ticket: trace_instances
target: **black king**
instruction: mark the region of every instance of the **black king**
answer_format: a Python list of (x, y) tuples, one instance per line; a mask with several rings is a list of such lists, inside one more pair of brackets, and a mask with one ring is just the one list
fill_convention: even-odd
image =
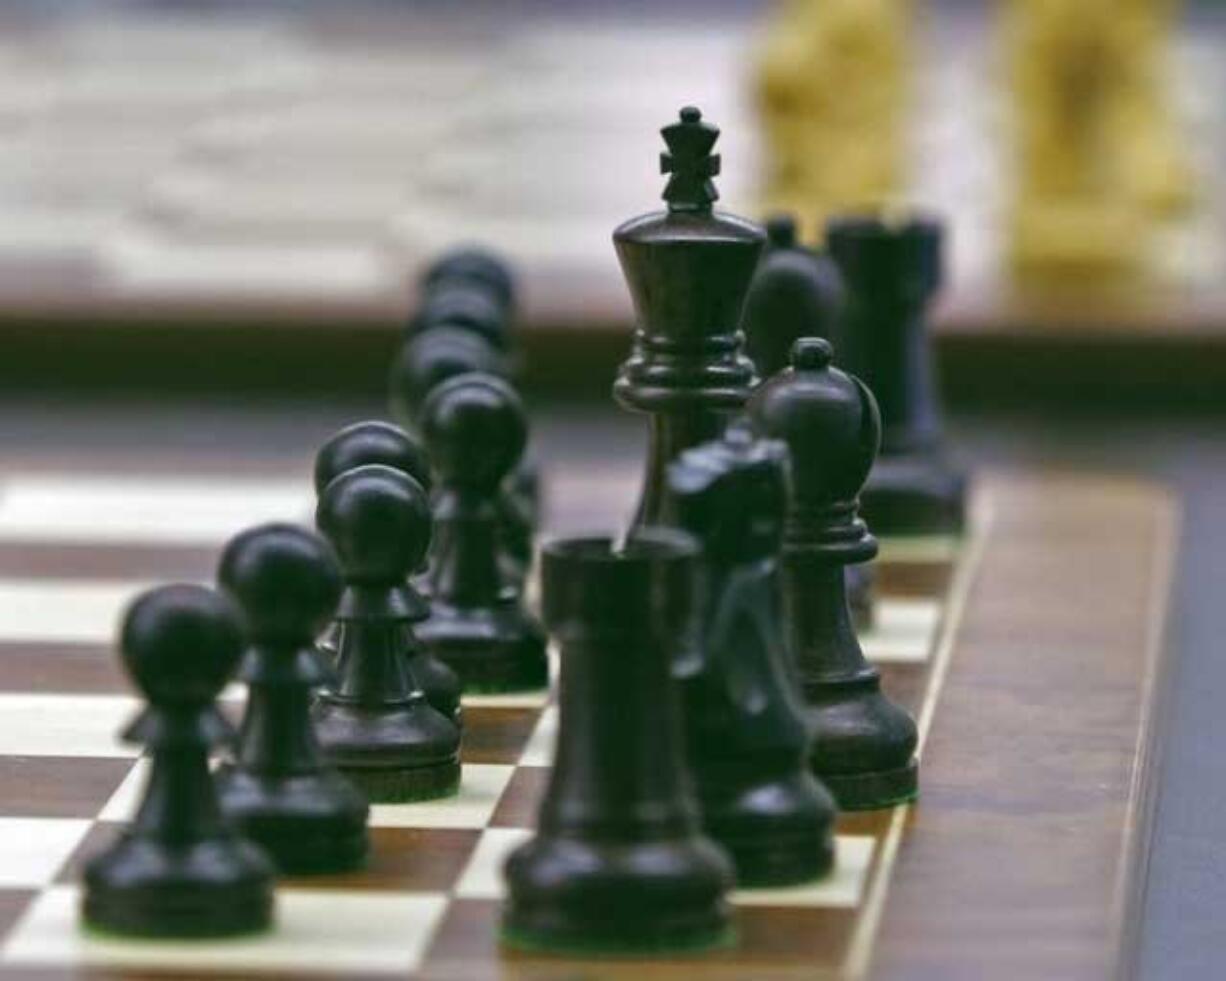
[(719, 156), (711, 153), (720, 132), (693, 107), (682, 108), (679, 121), (660, 130), (669, 150), (660, 155), (661, 172), (670, 175), (663, 194), (668, 209), (632, 219), (614, 230), (614, 244), (633, 299), (637, 323), (631, 355), (620, 368), (613, 394), (622, 407), (650, 414), (649, 452), (644, 486), (632, 526), (676, 525), (677, 511), (666, 477), (666, 466), (683, 451), (721, 435), (727, 416), (743, 406), (755, 381), (753, 365), (742, 352), (743, 338), (739, 326), (744, 298), (766, 237), (762, 229), (751, 221), (712, 210), (718, 195), (712, 179), (719, 171)]

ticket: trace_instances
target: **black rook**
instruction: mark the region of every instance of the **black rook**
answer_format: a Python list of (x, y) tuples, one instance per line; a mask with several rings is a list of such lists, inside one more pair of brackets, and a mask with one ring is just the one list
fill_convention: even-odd
[(556, 760), (539, 816), (537, 836), (512, 854), (505, 869), (510, 895), (504, 914), (504, 935), (511, 944), (545, 949), (640, 952), (706, 947), (727, 937), (729, 920), (724, 891), (731, 886), (731, 867), (722, 852), (699, 832), (697, 811), (685, 778), (675, 690), (669, 669), (691, 624), (698, 547), (686, 535), (654, 529), (642, 533), (621, 550), (601, 537), (563, 540), (546, 545), (542, 554), (543, 598), (546, 621), (561, 648), (560, 713)]
[(943, 451), (938, 403), (934, 388), (925, 310), (941, 282), (942, 225), (936, 220), (914, 216), (898, 221), (869, 217), (849, 217), (833, 220), (827, 228), (828, 249), (838, 265), (847, 289), (847, 306), (835, 344), (839, 364), (867, 384), (877, 399), (882, 419), (882, 450), (861, 497), (864, 516), (879, 534), (910, 534), (959, 530), (964, 520), (965, 477), (950, 464)]

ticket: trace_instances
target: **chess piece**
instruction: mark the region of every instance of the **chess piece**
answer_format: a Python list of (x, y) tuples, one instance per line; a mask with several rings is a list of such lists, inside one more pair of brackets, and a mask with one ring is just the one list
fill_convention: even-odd
[(401, 471), (378, 463), (347, 470), (328, 484), (318, 502), (316, 521), (340, 557), (345, 586), (337, 616), (337, 681), (321, 692), (313, 712), (319, 740), (327, 756), (375, 802), (431, 799), (453, 794), (458, 787), (460, 730), (454, 721), (429, 704), (417, 679), (420, 647), (413, 628), (428, 615), (428, 606), (407, 580), (408, 573), (420, 564), (430, 539), (430, 500), (419, 484)]
[(321, 495), (328, 484), (343, 472), (367, 464), (382, 464), (401, 471), (416, 480), (426, 492), (432, 488), (432, 475), (429, 460), (422, 446), (400, 427), (384, 421), (370, 420), (352, 424), (341, 429), (326, 441), (317, 452), (314, 463), (313, 482), (316, 495)]
[(407, 330), (411, 336), (441, 325), (457, 326), (478, 335), (500, 351), (512, 351), (512, 329), (514, 324), (515, 286), (511, 270), (504, 261), (482, 248), (464, 247), (446, 253), (430, 264), (420, 279), (420, 300)]
[(456, 375), (476, 371), (502, 377), (509, 377), (509, 366), (504, 355), (484, 337), (459, 327), (444, 325), (421, 331), (411, 336), (399, 350), (392, 363), (389, 386), (392, 415), (411, 431), (418, 430), (421, 409), (428, 394), (436, 385)]
[[(403, 405), (398, 411), (415, 415), (430, 387), (450, 376), (468, 371), (484, 371), (514, 380), (518, 372), (518, 353), (514, 333), (516, 293), (512, 271), (506, 262), (483, 247), (466, 246), (449, 251), (430, 265), (421, 278), (420, 302), (408, 328), (408, 345), (415, 348), (398, 369), (402, 376), (420, 372), (421, 380), (415, 383), (406, 376), (394, 381), (393, 390), (417, 388), (415, 406)], [(537, 464), (529, 451), (521, 460), (507, 482), (504, 522), (507, 549), (518, 565), (514, 572), (522, 578), (531, 559), (532, 539), (542, 511), (541, 488)], [(415, 346), (418, 335), (454, 332), (473, 335), (467, 343), (455, 337)], [(484, 342), (485, 347), (471, 343), (474, 338)]]
[(781, 626), (777, 561), (786, 495), (784, 475), (785, 447), (773, 441), (756, 440), (746, 426), (731, 426), (722, 440), (688, 450), (670, 466), (669, 479), (679, 507), (681, 525), (701, 542), (704, 586), (699, 640), (674, 666), (674, 675), (681, 686), (688, 749), (705, 831), (731, 854), (740, 886), (787, 885), (811, 880), (828, 872), (833, 862), (834, 801), (808, 767), (810, 735), (796, 694)]
[(882, 207), (899, 189), (904, 157), (910, 38), (913, 34), (912, 0), (788, 0), (771, 23), (757, 61), (755, 91), (766, 144), (766, 210), (790, 212), (802, 216), (803, 238), (819, 231), (826, 216), (840, 210)]
[(710, 946), (729, 937), (729, 915), (724, 896), (732, 881), (731, 867), (720, 849), (702, 834), (684, 770), (676, 691), (669, 667), (692, 624), (697, 548), (690, 538), (672, 530), (646, 529), (621, 548), (605, 537), (553, 541), (542, 550), (543, 606), (547, 623), (561, 650), (557, 755), (539, 813), (537, 835), (510, 855), (505, 871), (509, 897), (503, 913), (503, 938), (514, 946), (563, 951), (659, 953)]
[(238, 833), (222, 814), (208, 766), (208, 750), (231, 737), (231, 729), (214, 708), (214, 700), (238, 663), (244, 645), (239, 613), (225, 597), (199, 586), (172, 585), (146, 592), (128, 608), (121, 630), (122, 655), (127, 671), (148, 699), (148, 706), (124, 733), (125, 738), (148, 746), (152, 756), (150, 777), (137, 815), (115, 844), (92, 860), (86, 868), (82, 916), (88, 926), (118, 933), (154, 937), (206, 937), (261, 931), (271, 925), (273, 904), (272, 866), (262, 852)]
[[(314, 483), (317, 497), (321, 496), (329, 483), (343, 472), (365, 465), (382, 464), (397, 469), (415, 480), (427, 493), (432, 487), (432, 477), (427, 455), (422, 447), (402, 429), (389, 423), (378, 421), (368, 421), (346, 426), (325, 443), (317, 453), (314, 470)], [(415, 655), (414, 676), (432, 706), (459, 724), (462, 718), (460, 701), (461, 685), (458, 676), (445, 664), (424, 648)], [(335, 654), (335, 637), (330, 637), (326, 643), (320, 642), (330, 653)]]
[(460, 675), (466, 690), (517, 690), (542, 688), (547, 682), (544, 632), (524, 608), (518, 584), (500, 564), (500, 488), (522, 454), (526, 437), (526, 423), (520, 398), (506, 381), (488, 375), (472, 373), (458, 376), (435, 387), (422, 410), (422, 431), (441, 484), (435, 509), (436, 545), (428, 579), (432, 613), (419, 629), (420, 640)]
[[(429, 393), (441, 383), (460, 374), (479, 372), (500, 377), (509, 377), (510, 371), (506, 357), (494, 346), (478, 334), (457, 327), (438, 326), (420, 332), (401, 348), (392, 366), (390, 384), (392, 413), (409, 428), (418, 430), (422, 407)], [(506, 574), (522, 582), (531, 561), (532, 543), (540, 512), (539, 478), (535, 467), (522, 459), (513, 471), (497, 502), (500, 515), (501, 540)]]
[(797, 244), (795, 219), (786, 215), (775, 215), (766, 222), (768, 247), (752, 278), (746, 297), (742, 321), (746, 353), (754, 364), (759, 378), (769, 378), (788, 366), (792, 344), (801, 336), (821, 336), (834, 341), (844, 302), (843, 287), (838, 270), (828, 255), (811, 251)]
[(247, 836), (264, 848), (281, 872), (292, 874), (338, 872), (362, 866), (367, 853), (367, 801), (337, 770), (325, 764), (310, 720), (311, 690), (329, 681), (333, 673), (314, 647), (314, 638), (327, 623), (339, 600), (342, 582), (331, 549), (310, 531), (290, 525), (272, 523), (242, 532), (225, 547), (218, 573), (219, 583), (242, 607), (251, 643), (239, 674), (250, 690), (235, 759), (221, 768), (216, 778), (223, 810)]
[(631, 355), (620, 368), (613, 392), (622, 407), (650, 414), (649, 453), (643, 490), (633, 525), (673, 525), (676, 518), (665, 475), (668, 463), (684, 450), (721, 435), (728, 414), (742, 407), (754, 380), (752, 363), (741, 353), (742, 336), (738, 330), (745, 294), (762, 248), (764, 232), (752, 222), (712, 210), (717, 193), (711, 178), (719, 172), (719, 156), (710, 153), (720, 131), (689, 106), (680, 111), (680, 121), (661, 129), (669, 151), (661, 156), (661, 169), (670, 176), (663, 194), (668, 210), (640, 216), (619, 226), (612, 237), (633, 299), (637, 322)]
[(948, 460), (943, 447), (939, 407), (935, 391), (925, 310), (940, 283), (942, 227), (938, 221), (918, 216), (896, 221), (860, 216), (832, 220), (828, 230), (829, 247), (847, 286), (847, 305), (836, 347), (839, 364), (870, 387), (880, 409), (883, 427), (881, 451), (860, 501), (863, 515), (877, 533), (892, 535), (960, 531), (964, 522), (965, 478)]
[(1004, 8), (1016, 134), (1017, 185), (1010, 223), (1009, 255), (1017, 271), (1032, 276), (1075, 275), (1082, 286), (1091, 278), (1119, 279), (1143, 260), (1152, 223), (1134, 189), (1135, 163), (1152, 158), (1170, 146), (1150, 123), (1160, 118), (1145, 107), (1155, 104), (1150, 96), (1137, 96), (1154, 86), (1136, 60), (1145, 58), (1144, 32), (1129, 29), (1139, 0), (1013, 0)]
[[(753, 277), (746, 297), (742, 326), (746, 340), (746, 352), (753, 362), (759, 378), (770, 378), (788, 366), (792, 346), (799, 337), (818, 336), (833, 340), (837, 335), (845, 301), (841, 277), (832, 259), (824, 253), (815, 253), (797, 244), (795, 219), (785, 215), (776, 215), (767, 221), (768, 248)], [(871, 565), (854, 565), (847, 568), (849, 596), (857, 627), (866, 628), (872, 625), (873, 613)]]
[(794, 345), (792, 367), (764, 384), (754, 394), (749, 411), (760, 432), (786, 441), (791, 456), (789, 505), (781, 550), (786, 621), (791, 628), (791, 645), (813, 729), (812, 766), (843, 810), (880, 808), (913, 798), (917, 789), (916, 728), (910, 716), (881, 693), (879, 672), (865, 660), (850, 620), (843, 571), (845, 565), (870, 560), (878, 546), (857, 514), (856, 498), (870, 470), (880, 438), (880, 419), (872, 394), (859, 380), (831, 367), (832, 347), (824, 339), (802, 338)]

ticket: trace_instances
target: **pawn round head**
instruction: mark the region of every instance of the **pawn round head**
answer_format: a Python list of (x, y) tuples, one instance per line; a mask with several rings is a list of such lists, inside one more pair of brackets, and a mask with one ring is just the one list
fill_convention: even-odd
[(797, 247), (797, 231), (795, 219), (789, 214), (776, 213), (766, 218), (765, 225), (769, 249), (792, 249)]
[(418, 425), (423, 404), (432, 389), (446, 380), (461, 374), (477, 371), (504, 377), (509, 369), (506, 359), (499, 350), (482, 337), (468, 330), (453, 326), (438, 326), (416, 335), (401, 347), (393, 360), (389, 377), (390, 406), (393, 416), (406, 424)]
[(527, 436), (525, 413), (520, 397), (506, 381), (483, 373), (469, 373), (451, 379), (433, 389), (422, 410), (422, 430), (430, 453), (443, 483), (456, 488), (493, 494), (522, 456)]
[(329, 483), (320, 497), (316, 513), (316, 524), (332, 544), (340, 558), (346, 581), (356, 585), (391, 585), (399, 583), (422, 562), (429, 545), (432, 523), (429, 497), (420, 484), (402, 471), (380, 464), (371, 464), (344, 472)]
[(791, 483), (795, 500), (806, 505), (824, 506), (853, 501), (864, 484), (877, 453), (881, 436), (881, 423), (875, 399), (864, 383), (832, 366), (833, 347), (823, 338), (805, 337), (797, 340), (792, 349), (791, 366), (764, 383), (752, 396), (748, 410), (758, 432), (786, 442), (790, 457)]
[(138, 597), (127, 609), (120, 630), (120, 643), (124, 664), (136, 684), (153, 702), (168, 703), (205, 704), (213, 699), (236, 669), (244, 646), (241, 614), (228, 598), (212, 590), (197, 585), (168, 585), (151, 590)]
[(314, 469), (314, 483), (316, 494), (321, 494), (328, 484), (345, 471), (369, 464), (382, 464), (404, 472), (428, 491), (432, 482), (429, 461), (424, 448), (400, 427), (381, 421), (364, 421), (347, 426), (329, 439), (316, 454)]
[(223, 553), (218, 572), (219, 583), (237, 602), (242, 609), (249, 631), (255, 641), (278, 645), (305, 645), (312, 641), (328, 622), (340, 598), (341, 580), (336, 558), (327, 543), (307, 529), (287, 524), (269, 524), (244, 531), (230, 541)]

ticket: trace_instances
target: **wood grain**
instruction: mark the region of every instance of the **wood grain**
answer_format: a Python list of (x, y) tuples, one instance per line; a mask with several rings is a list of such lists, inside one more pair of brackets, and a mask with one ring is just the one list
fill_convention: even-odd
[(874, 978), (1102, 978), (1125, 968), (1131, 950), (1127, 919), (1144, 884), (1148, 809), (1143, 789), (1152, 778), (1154, 710), (1165, 665), (1160, 641), (1166, 610), (1177, 513), (1171, 499), (1153, 487), (1123, 480), (1022, 474), (991, 478), (985, 492), (993, 504), (982, 558), (953, 641), (949, 671), (922, 755), (922, 796), (906, 823), (872, 961)]

